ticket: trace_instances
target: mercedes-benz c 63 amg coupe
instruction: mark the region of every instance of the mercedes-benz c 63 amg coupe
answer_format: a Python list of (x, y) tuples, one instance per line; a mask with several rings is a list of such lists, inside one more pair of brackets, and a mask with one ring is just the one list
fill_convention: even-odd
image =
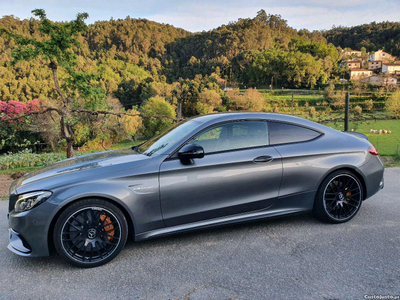
[(9, 249), (16, 254), (29, 257), (48, 256), (53, 248), (64, 260), (81, 267), (95, 267), (109, 262), (119, 254), (130, 236), (136, 241), (202, 228), (311, 211), (320, 219), (333, 223), (341, 223), (351, 220), (360, 209), (362, 202), (382, 189), (384, 169), (377, 152), (364, 135), (351, 132), (343, 132), (303, 119), (285, 115), (261, 113), (226, 113), (201, 116), (177, 123), (161, 134), (134, 148), (96, 153), (65, 160), (28, 174), (15, 181), (10, 188), (9, 209)]

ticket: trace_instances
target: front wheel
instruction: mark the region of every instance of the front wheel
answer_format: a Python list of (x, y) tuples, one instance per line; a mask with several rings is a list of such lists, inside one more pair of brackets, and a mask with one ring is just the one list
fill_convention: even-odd
[(128, 234), (128, 227), (126, 219), (124, 215), (118, 207), (107, 201), (98, 199), (85, 199), (72, 204), (61, 214), (56, 223), (54, 228), (53, 239), (57, 253), (65, 260), (74, 265), (87, 268), (100, 266), (106, 264), (117, 256), (125, 245)]
[(313, 211), (316, 216), (325, 221), (332, 223), (342, 223), (348, 221), (354, 217), (361, 207), (363, 196), (363, 191), (361, 183), (353, 173), (345, 170), (337, 171), (329, 175), (322, 183), (317, 193)]

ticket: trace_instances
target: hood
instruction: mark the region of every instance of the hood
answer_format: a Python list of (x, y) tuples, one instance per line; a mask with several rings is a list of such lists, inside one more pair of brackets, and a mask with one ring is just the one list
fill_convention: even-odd
[[(15, 181), (11, 186), (10, 191), (29, 184), (47, 179), (58, 178), (60, 176), (72, 174), (77, 181), (81, 173), (86, 179), (95, 175), (99, 175), (104, 172), (114, 172), (119, 170), (136, 168), (148, 163), (151, 158), (145, 155), (136, 152), (130, 148), (127, 149), (107, 151), (90, 154), (80, 156), (64, 160), (27, 174)], [(94, 173), (89, 171), (96, 171)]]

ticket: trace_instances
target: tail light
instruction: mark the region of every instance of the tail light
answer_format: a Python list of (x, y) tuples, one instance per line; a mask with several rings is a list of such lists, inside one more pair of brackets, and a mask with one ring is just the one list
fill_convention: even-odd
[(374, 146), (372, 146), (368, 148), (368, 152), (373, 155), (378, 155), (378, 152)]

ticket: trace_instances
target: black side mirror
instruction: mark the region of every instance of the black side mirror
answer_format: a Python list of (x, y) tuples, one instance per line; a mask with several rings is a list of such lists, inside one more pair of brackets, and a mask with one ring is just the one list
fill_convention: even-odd
[(202, 146), (195, 144), (187, 144), (180, 149), (178, 153), (178, 158), (182, 160), (188, 160), (196, 158), (203, 158), (204, 156), (204, 150)]

